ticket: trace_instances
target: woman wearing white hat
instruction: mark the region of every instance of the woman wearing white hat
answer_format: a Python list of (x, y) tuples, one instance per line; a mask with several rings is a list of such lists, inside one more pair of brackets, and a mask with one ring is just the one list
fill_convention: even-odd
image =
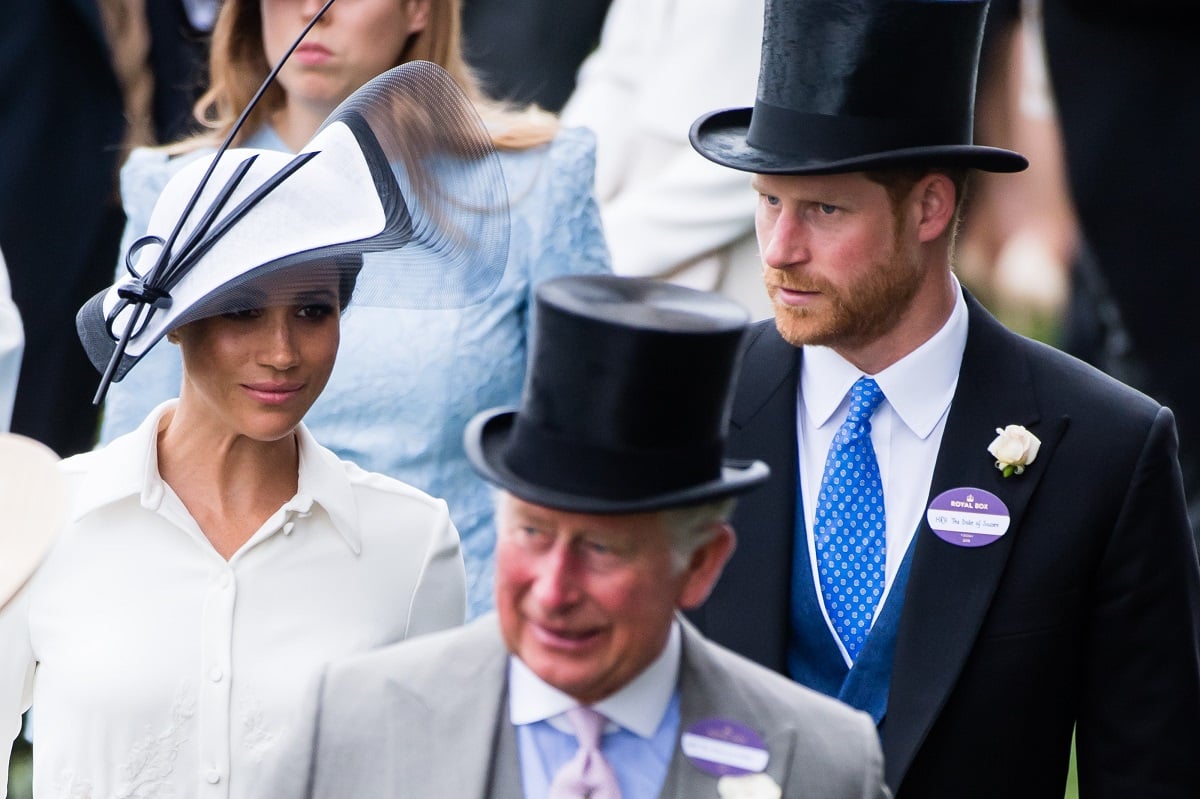
[[(609, 272), (609, 259), (593, 188), (595, 149), (591, 131), (560, 126), (553, 116), (530, 109), (514, 110), (486, 98), (462, 56), (459, 0), (337, 0), (309, 32), (235, 140), (238, 145), (293, 152), (346, 95), (379, 72), (417, 58), (443, 66), (482, 113), (499, 154), (509, 194), (513, 223), (507, 268), (501, 284), (487, 302), (461, 310), (400, 314), (372, 307), (349, 316), (343, 328), (344, 350), (326, 391), (306, 420), (320, 440), (343, 457), (446, 498), (462, 538), (468, 578), (468, 616), (491, 608), (493, 530), (491, 489), (471, 470), (461, 444), (461, 431), (475, 412), (519, 400), (530, 345), (534, 285), (552, 276)], [(122, 171), (122, 194), (129, 222), (126, 237), (140, 236), (157, 193), (181, 163), (208, 149), (227, 132), (269, 68), (323, 4), (323, 0), (224, 0), (213, 34), (209, 91), (198, 104), (211, 128), (205, 135), (165, 148), (136, 150)], [(101, 427), (102, 442), (131, 429), (153, 405), (179, 391), (179, 364), (173, 348), (158, 350), (127, 385), (113, 387)]]
[[(132, 274), (85, 304), (76, 320), (81, 340), (105, 380), (119, 380), (164, 336), (178, 343), (184, 364), (181, 397), (158, 406), (138, 429), (108, 446), (64, 461), (67, 522), (37, 573), (0, 616), (0, 728), (11, 739), (29, 702), (36, 708), (33, 788), (36, 797), (247, 797), (264, 795), (267, 776), (302, 756), (304, 698), (321, 665), (333, 658), (462, 622), (466, 589), (458, 539), (445, 503), (405, 484), (340, 460), (314, 440), (301, 421), (329, 378), (338, 346), (340, 313), (355, 290), (368, 302), (435, 303), (437, 291), (450, 291), (454, 301), (474, 302), (498, 283), (506, 252), (507, 218), (498, 164), (467, 101), (440, 69), (423, 62), (391, 70), (352, 96), (298, 155), (235, 149), (189, 165), (169, 182), (150, 219), (150, 236), (135, 247)], [(400, 129), (393, 119), (414, 103), (426, 110), (429, 127)]]

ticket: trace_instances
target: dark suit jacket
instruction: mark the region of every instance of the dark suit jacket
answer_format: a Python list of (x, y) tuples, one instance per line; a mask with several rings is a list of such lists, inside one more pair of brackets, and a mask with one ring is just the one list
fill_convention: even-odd
[(1092, 261), (1082, 265), (1099, 271), (1105, 300), (1115, 304), (1125, 334), (1116, 340), (1116, 352), (1095, 353), (1099, 365), (1173, 408), (1182, 442), (1181, 458), (1195, 525), (1200, 518), (1200, 376), (1192, 360), (1200, 345), (1200, 329), (1180, 301), (1200, 294), (1200, 231), (1196, 224), (1196, 186), (1200, 184), (1200, 46), (1196, 0), (1043, 0), (1041, 14), (1048, 73), (1061, 128), (1070, 194)]
[[(1200, 797), (1200, 569), (1184, 511), (1174, 424), (1169, 410), (1068, 356), (1006, 330), (969, 296), (969, 333), (961, 369), (929, 495), (968, 485), (998, 494), (1012, 514), (1010, 530), (991, 546), (960, 548), (938, 539), (923, 519), (916, 533), (910, 576), (897, 637), (888, 709), (882, 728), (887, 779), (898, 798), (1006, 797), (1062, 799), (1073, 727), (1077, 721), (1080, 782), (1084, 797)], [(740, 543), (713, 595), (695, 619), (707, 636), (778, 671), (785, 671), (797, 472), (796, 397), (800, 352), (785, 343), (769, 320), (752, 331), (733, 408), (729, 455), (764, 459), (773, 471), (770, 484), (743, 497), (733, 519)], [(986, 449), (997, 427), (1022, 423), (1042, 440), (1040, 453), (1024, 474), (1003, 479)]]

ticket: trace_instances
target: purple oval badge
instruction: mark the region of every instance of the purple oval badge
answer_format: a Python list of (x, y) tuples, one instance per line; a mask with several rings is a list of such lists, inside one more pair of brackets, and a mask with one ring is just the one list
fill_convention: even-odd
[(937, 496), (929, 505), (926, 516), (928, 523), (936, 535), (946, 542), (962, 547), (979, 547), (993, 543), (1006, 533), (1010, 520), (1008, 509), (999, 497), (985, 490), (969, 487), (950, 489)]
[(681, 737), (681, 749), (694, 765), (715, 777), (763, 772), (767, 764), (769, 755), (761, 736), (749, 727), (724, 719), (706, 719), (691, 726)]

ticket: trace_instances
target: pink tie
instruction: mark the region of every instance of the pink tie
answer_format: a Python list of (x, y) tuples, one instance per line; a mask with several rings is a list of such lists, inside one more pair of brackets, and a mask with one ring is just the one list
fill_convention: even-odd
[(600, 752), (599, 743), (606, 719), (603, 715), (588, 707), (581, 706), (568, 711), (566, 715), (574, 730), (578, 743), (577, 754), (557, 772), (550, 787), (548, 799), (620, 799), (620, 791), (616, 777), (611, 766)]

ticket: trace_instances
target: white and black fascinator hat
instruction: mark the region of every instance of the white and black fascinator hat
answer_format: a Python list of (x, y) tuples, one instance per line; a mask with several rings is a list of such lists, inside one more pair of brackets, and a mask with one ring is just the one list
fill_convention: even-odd
[(77, 314), (77, 331), (91, 361), (103, 375), (95, 401), (100, 403), (111, 381), (119, 381), (167, 332), (194, 320), (235, 311), (308, 301), (309, 297), (354, 284), (355, 304), (418, 309), (465, 307), (485, 300), (500, 282), (508, 255), (509, 216), (503, 174), (489, 134), (468, 98), (444, 69), (419, 60), (396, 67), (365, 84), (338, 107), (299, 154), (222, 147), (214, 156), (194, 161), (171, 178), (155, 205), (146, 235), (134, 243), (126, 257), (127, 275), (86, 303)]

